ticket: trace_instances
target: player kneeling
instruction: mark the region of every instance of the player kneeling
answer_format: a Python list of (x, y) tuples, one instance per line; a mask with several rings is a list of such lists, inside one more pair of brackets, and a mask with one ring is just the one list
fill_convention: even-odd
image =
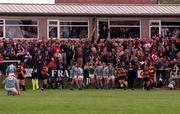
[(15, 74), (14, 73), (10, 73), (3, 82), (5, 86), (5, 89), (8, 93), (8, 95), (20, 95), (19, 90), (19, 85), (18, 81), (15, 77)]
[(168, 85), (168, 88), (171, 90), (175, 90), (176, 88), (176, 83), (173, 79)]

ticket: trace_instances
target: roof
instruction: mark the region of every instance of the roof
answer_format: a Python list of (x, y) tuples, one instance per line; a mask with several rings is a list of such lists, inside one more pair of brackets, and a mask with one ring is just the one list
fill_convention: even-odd
[(57, 15), (55, 16), (64, 15), (77, 16), (81, 15), (96, 16), (110, 16), (108, 15), (115, 16), (162, 16), (180, 16), (180, 4), (178, 5), (130, 5), (110, 4), (42, 4), (0, 4), (0, 15)]
[(98, 4), (157, 4), (157, 0), (55, 0), (55, 3), (85, 3), (89, 4), (93, 3)]

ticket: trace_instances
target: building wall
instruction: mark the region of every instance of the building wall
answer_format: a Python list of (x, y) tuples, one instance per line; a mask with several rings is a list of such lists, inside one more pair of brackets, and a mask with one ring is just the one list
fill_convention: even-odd
[(148, 38), (149, 36), (149, 19), (147, 18), (143, 18), (145, 19), (141, 19), (141, 37), (143, 37)]
[(55, 0), (55, 3), (92, 3), (95, 4), (93, 3), (98, 4), (157, 4), (157, 0)]
[(39, 38), (42, 39), (46, 39), (47, 37), (47, 18), (40, 18), (39, 21), (39, 29), (40, 27), (39, 32)]
[[(149, 22), (150, 20), (154, 20), (171, 21), (180, 21), (180, 17), (63, 17), (57, 16), (58, 17), (45, 16), (30, 16), (32, 17), (28, 16), (0, 16), (0, 19), (31, 19), (38, 20), (39, 22), (39, 39), (45, 38), (46, 40), (47, 36), (47, 27), (48, 23), (47, 25), (47, 20), (51, 20), (66, 19), (89, 19), (89, 38), (92, 38), (93, 34), (96, 39), (97, 37), (97, 20), (100, 19), (131, 19), (140, 20), (141, 22), (141, 37), (149, 37)], [(93, 29), (95, 29), (94, 33), (93, 30)]]

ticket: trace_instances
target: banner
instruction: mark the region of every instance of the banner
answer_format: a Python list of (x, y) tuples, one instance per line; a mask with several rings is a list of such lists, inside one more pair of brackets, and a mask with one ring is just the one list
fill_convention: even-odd
[(33, 69), (31, 68), (27, 68), (25, 69), (26, 73), (26, 77), (32, 77), (32, 73)]
[(51, 72), (50, 76), (53, 77), (70, 77), (70, 71), (68, 70), (51, 70)]
[[(69, 72), (70, 74), (69, 70), (52, 70), (49, 72), (49, 76), (52, 77), (70, 77), (70, 76)], [(31, 68), (27, 68), (25, 69), (26, 73), (26, 77), (32, 77), (32, 73), (33, 69)]]
[(138, 70), (138, 78), (143, 78), (143, 70)]

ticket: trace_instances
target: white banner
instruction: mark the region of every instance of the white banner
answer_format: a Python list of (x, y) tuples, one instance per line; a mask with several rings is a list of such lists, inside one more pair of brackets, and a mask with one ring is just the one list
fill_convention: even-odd
[(27, 68), (25, 69), (26, 73), (26, 75), (25, 73), (26, 77), (32, 77), (32, 73), (33, 69), (31, 68)]
[(143, 70), (138, 70), (138, 78), (143, 78)]

